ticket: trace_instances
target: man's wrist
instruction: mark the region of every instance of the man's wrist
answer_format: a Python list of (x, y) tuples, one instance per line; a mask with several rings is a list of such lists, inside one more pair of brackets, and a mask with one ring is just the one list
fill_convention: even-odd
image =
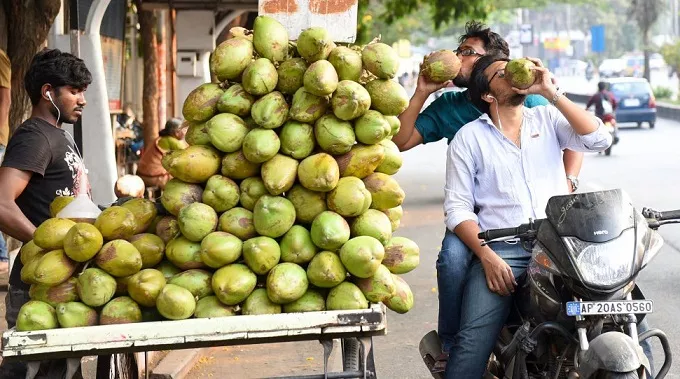
[(488, 258), (489, 254), (495, 254), (495, 252), (488, 246), (479, 246), (478, 248), (473, 250), (473, 253), (483, 262)]
[(546, 89), (542, 95), (545, 98), (552, 104), (553, 104), (553, 100), (555, 96), (559, 91), (559, 88), (553, 85), (547, 88)]
[(567, 175), (567, 177), (566, 177), (568, 181), (571, 185), (571, 191), (574, 192), (579, 188), (579, 181), (577, 176), (575, 175)]
[(428, 92), (427, 90), (422, 88), (416, 87), (416, 89), (414, 93), (414, 98), (417, 96), (422, 99), (425, 100), (429, 97), (432, 92)]

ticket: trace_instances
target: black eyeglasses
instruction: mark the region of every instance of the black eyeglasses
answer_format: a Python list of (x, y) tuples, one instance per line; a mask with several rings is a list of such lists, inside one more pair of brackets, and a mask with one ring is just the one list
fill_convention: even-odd
[(505, 78), (505, 74), (504, 69), (500, 69), (502, 70), (499, 70), (494, 73), (489, 81), (489, 84), (498, 74), (498, 77), (502, 79)]
[(477, 52), (474, 49), (470, 48), (459, 48), (453, 51), (457, 54), (455, 55), (468, 56), (478, 56), (480, 57), (484, 55)]

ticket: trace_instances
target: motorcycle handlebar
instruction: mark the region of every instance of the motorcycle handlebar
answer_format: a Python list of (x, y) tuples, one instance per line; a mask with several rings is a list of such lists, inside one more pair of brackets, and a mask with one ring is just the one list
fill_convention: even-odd
[[(485, 241), (491, 241), (497, 239), (511, 237), (517, 237), (531, 230), (537, 230), (543, 220), (541, 218), (530, 223), (522, 224), (517, 227), (510, 228), (490, 229), (479, 233), (478, 238)], [(656, 221), (680, 220), (680, 210), (675, 210), (660, 212), (655, 211), (651, 209), (643, 209), (643, 215), (648, 218), (656, 219)]]
[(657, 218), (658, 221), (663, 221), (667, 220), (680, 219), (680, 210), (673, 210), (669, 211), (659, 212), (659, 214)]
[(489, 241), (501, 238), (510, 237), (515, 237), (525, 233), (533, 229), (538, 229), (538, 227), (542, 221), (541, 219), (532, 221), (531, 223), (521, 224), (520, 226), (511, 228), (491, 229), (482, 232), (478, 234), (478, 238), (485, 241)]

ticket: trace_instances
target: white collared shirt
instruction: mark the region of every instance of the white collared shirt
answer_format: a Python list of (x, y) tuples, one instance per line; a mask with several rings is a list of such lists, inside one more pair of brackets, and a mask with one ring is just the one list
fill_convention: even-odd
[[(482, 230), (512, 227), (528, 222), (530, 218), (544, 218), (547, 202), (550, 197), (568, 193), (562, 150), (567, 149), (584, 152), (603, 151), (612, 144), (612, 137), (599, 119), (594, 118), (599, 126), (595, 132), (585, 135), (578, 135), (558, 109), (552, 106), (541, 106), (532, 108), (524, 108), (524, 117), (521, 132), (521, 149), (502, 134), (493, 124), (489, 116), (485, 114), (461, 128), (448, 147), (444, 209), (447, 228), (452, 231), (463, 221), (470, 220), (477, 222)], [(479, 208), (478, 214), (473, 213), (475, 208)]]

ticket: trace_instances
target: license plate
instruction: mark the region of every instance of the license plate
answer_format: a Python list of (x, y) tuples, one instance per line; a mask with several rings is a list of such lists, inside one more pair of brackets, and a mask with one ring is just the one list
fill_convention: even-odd
[(634, 99), (624, 99), (623, 101), (623, 105), (627, 107), (636, 107), (641, 105), (640, 100), (638, 99), (632, 98)]
[(604, 301), (568, 302), (566, 308), (568, 316), (610, 315), (613, 314), (645, 314), (653, 312), (653, 300), (623, 300), (621, 301)]

